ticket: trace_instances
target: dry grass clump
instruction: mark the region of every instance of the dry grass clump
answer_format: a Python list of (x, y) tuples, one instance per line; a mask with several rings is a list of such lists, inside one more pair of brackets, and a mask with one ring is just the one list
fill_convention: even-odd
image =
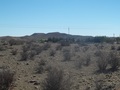
[(107, 67), (109, 58), (108, 53), (107, 53), (103, 51), (99, 51), (97, 63), (98, 71), (103, 72), (101, 73), (105, 72)]
[(113, 44), (111, 47), (111, 50), (115, 50), (116, 48)]
[(24, 42), (25, 41), (13, 39), (10, 39), (8, 42), (10, 46), (17, 45), (22, 45)]
[(28, 58), (28, 53), (26, 52), (22, 52), (20, 53), (21, 57), (20, 60), (22, 61), (26, 61)]
[(14, 79), (14, 73), (9, 70), (5, 68), (1, 68), (0, 71), (0, 90), (10, 90), (12, 84)]
[(87, 55), (85, 55), (84, 65), (87, 66), (89, 66), (91, 62), (91, 57), (88, 53)]
[(75, 66), (80, 69), (82, 68), (83, 64), (84, 58), (79, 56), (76, 56)]
[[(97, 70), (103, 73), (107, 71), (115, 71), (119, 69), (120, 65), (120, 58), (117, 52), (115, 51), (108, 52), (100, 51), (99, 52), (97, 63), (97, 67), (100, 68)], [(109, 65), (109, 68), (106, 67)]]
[(6, 49), (4, 45), (0, 44), (0, 51), (5, 51)]
[(38, 65), (36, 69), (36, 73), (41, 74), (43, 73), (45, 69), (46, 61), (42, 59), (41, 59), (39, 63), (38, 61)]
[(43, 50), (48, 50), (51, 46), (51, 44), (49, 43), (45, 43), (42, 47)]
[(120, 46), (119, 47), (118, 45), (117, 50), (120, 51)]
[(76, 56), (75, 65), (76, 67), (80, 69), (84, 66), (89, 66), (91, 62), (91, 56), (88, 54), (84, 54), (86, 55), (78, 56), (80, 55)]
[(50, 49), (49, 51), (49, 55), (54, 57), (56, 52), (54, 51), (56, 50)]
[(62, 50), (62, 48), (61, 44), (59, 44), (56, 46), (56, 50)]
[(16, 55), (18, 50), (17, 49), (13, 49), (11, 52), (12, 55)]
[(63, 56), (64, 60), (62, 61), (70, 61), (71, 59), (71, 54), (69, 49), (64, 49), (63, 52)]
[(21, 59), (23, 61), (25, 61), (29, 59), (33, 59), (35, 55), (37, 55), (42, 52), (43, 48), (39, 45), (38, 44), (30, 43), (30, 45), (26, 44), (22, 46)]
[(42, 85), (43, 89), (44, 90), (71, 90), (71, 82), (70, 77), (65, 77), (64, 71), (60, 69), (54, 68), (50, 68), (52, 69), (48, 72), (47, 77), (43, 83)]
[(80, 48), (78, 44), (77, 43), (74, 47), (74, 51), (77, 52), (81, 51), (80, 50)]
[(96, 79), (95, 82), (95, 90), (117, 90), (115, 88), (115, 84), (113, 83), (111, 83), (105, 80), (105, 78), (100, 78), (102, 79)]
[(109, 57), (110, 58), (109, 61), (111, 68), (112, 72), (113, 71), (119, 70), (118, 69), (120, 66), (120, 58), (117, 53), (118, 52), (110, 52)]

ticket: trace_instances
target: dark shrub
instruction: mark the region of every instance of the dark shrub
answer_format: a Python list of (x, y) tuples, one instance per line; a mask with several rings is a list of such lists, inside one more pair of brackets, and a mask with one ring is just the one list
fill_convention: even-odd
[(41, 74), (42, 74), (45, 68), (44, 68), (46, 64), (46, 61), (42, 59), (42, 61), (41, 59), (39, 63), (38, 61), (38, 67), (36, 69), (36, 73)]
[(104, 72), (105, 72), (108, 65), (109, 57), (107, 52), (103, 52), (101, 50), (97, 61), (97, 66), (99, 69), (99, 71), (103, 73)]
[(64, 72), (64, 71), (60, 69), (61, 70), (54, 68), (50, 68), (52, 69), (48, 72), (47, 77), (43, 83), (42, 85), (43, 89), (44, 90), (71, 90), (71, 84), (70, 77), (65, 77)]
[(101, 56), (101, 52), (102, 51), (98, 50), (93, 54), (98, 57)]
[(64, 60), (62, 61), (70, 61), (71, 59), (71, 54), (69, 49), (64, 49), (63, 52), (63, 56)]
[(84, 61), (83, 63), (84, 59), (85, 58), (78, 56), (76, 57), (75, 66), (80, 69), (81, 69), (83, 65)]
[(83, 65), (88, 66), (89, 66), (91, 61), (91, 56), (90, 55), (86, 55), (85, 58), (84, 62), (86, 63)]
[(54, 58), (55, 53), (55, 50), (51, 49), (50, 49), (49, 53), (51, 57), (52, 55)]
[(30, 45), (26, 44), (25, 43), (22, 47), (23, 52), (28, 52), (26, 51), (30, 50)]
[(26, 61), (27, 60), (29, 56), (27, 52), (22, 52), (20, 53), (21, 55), (21, 59), (19, 60), (23, 61)]
[(56, 50), (62, 50), (62, 47), (59, 43), (56, 47)]
[(70, 43), (67, 41), (60, 41), (61, 46), (70, 46)]
[(80, 48), (79, 50), (79, 45), (78, 44), (74, 46), (74, 50), (75, 52), (79, 52)]
[(117, 50), (120, 51), (120, 46), (119, 47), (118, 45)]
[(36, 51), (32, 50), (28, 52), (28, 55), (29, 59), (34, 59), (35, 54), (36, 56)]
[(6, 48), (2, 45), (0, 45), (0, 51), (4, 51), (5, 49)]
[(14, 73), (9, 70), (5, 69), (0, 69), (0, 90), (10, 90), (11, 85), (12, 85), (14, 77), (13, 79), (14, 76)]
[(17, 49), (14, 49), (11, 51), (12, 55), (16, 55), (17, 53)]
[(42, 52), (43, 49), (40, 45), (36, 44), (31, 44), (30, 49), (30, 50), (35, 51), (37, 55)]
[(117, 52), (110, 52), (109, 58), (110, 58), (109, 62), (112, 70), (114, 71), (119, 69), (118, 68), (120, 67), (120, 59), (118, 55), (117, 56)]
[(116, 49), (115, 46), (111, 46), (111, 50), (115, 50)]
[(95, 90), (103, 90), (104, 82), (101, 80), (97, 81), (95, 81)]
[(51, 47), (50, 43), (45, 43), (42, 47), (43, 50), (47, 50)]
[(108, 82), (104, 81), (104, 77), (103, 79), (97, 80), (95, 82), (95, 90), (114, 90), (115, 88), (115, 84), (107, 83)]

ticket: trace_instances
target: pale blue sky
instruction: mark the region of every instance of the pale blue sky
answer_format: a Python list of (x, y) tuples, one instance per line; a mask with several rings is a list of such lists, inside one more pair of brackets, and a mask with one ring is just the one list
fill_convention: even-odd
[(120, 0), (0, 0), (0, 36), (12, 35), (13, 36), (29, 35), (35, 32), (35, 33), (39, 33), (58, 32), (62, 32), (67, 33), (67, 28), (69, 27), (70, 29), (70, 33), (72, 34), (85, 35), (94, 35), (92, 36), (101, 35), (112, 36), (114, 32), (115, 35), (118, 36), (120, 35)]

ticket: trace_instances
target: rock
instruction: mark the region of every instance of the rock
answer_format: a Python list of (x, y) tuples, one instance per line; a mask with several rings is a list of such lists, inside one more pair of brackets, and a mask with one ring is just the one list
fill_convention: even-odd
[(28, 82), (30, 83), (36, 83), (38, 81), (32, 80), (30, 81)]
[(39, 89), (38, 86), (34, 86), (36, 87), (34, 88), (38, 90)]
[(29, 63), (26, 63), (26, 65), (29, 65)]
[(40, 85), (40, 83), (39, 82), (35, 82), (34, 85)]
[(40, 82), (39, 82), (35, 80), (32, 80), (28, 82), (31, 83), (34, 85), (40, 85)]

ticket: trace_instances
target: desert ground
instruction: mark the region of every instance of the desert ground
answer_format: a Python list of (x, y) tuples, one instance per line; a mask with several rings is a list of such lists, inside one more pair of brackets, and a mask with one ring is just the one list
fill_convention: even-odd
[[(83, 43), (85, 44), (74, 43), (67, 45), (62, 45), (61, 43), (43, 42), (35, 42), (33, 41), (16, 44), (11, 44), (11, 43), (4, 40), (3, 42), (1, 39), (0, 46), (0, 66), (1, 72), (0, 71), (1, 76), (3, 72), (5, 70), (10, 73), (8, 75), (11, 73), (14, 73), (12, 82), (9, 84), (9, 88), (1, 90), (52, 90), (50, 89), (42, 89), (46, 87), (45, 86), (44, 82), (48, 79), (48, 77), (50, 74), (51, 69), (54, 68), (52, 72), (53, 75), (54, 77), (55, 70), (58, 73), (56, 70), (64, 72), (63, 75), (63, 79), (64, 79), (60, 87), (70, 87), (62, 90), (120, 90), (120, 65), (120, 61), (119, 57), (120, 53), (120, 45), (115, 43), (114, 44), (102, 43)], [(117, 69), (111, 69), (111, 63), (109, 63), (109, 59), (110, 55), (108, 54), (116, 52), (117, 53), (115, 58), (118, 60), (116, 65), (118, 65)], [(60, 74), (55, 74), (57, 76), (52, 78), (53, 82), (56, 77), (60, 78), (59, 77)], [(100, 68), (101, 62), (103, 66), (105, 64), (107, 65), (102, 69)], [(107, 64), (106, 63), (107, 59), (108, 60)], [(0, 84), (0, 88), (2, 87)], [(52, 82), (49, 81), (51, 84)]]

